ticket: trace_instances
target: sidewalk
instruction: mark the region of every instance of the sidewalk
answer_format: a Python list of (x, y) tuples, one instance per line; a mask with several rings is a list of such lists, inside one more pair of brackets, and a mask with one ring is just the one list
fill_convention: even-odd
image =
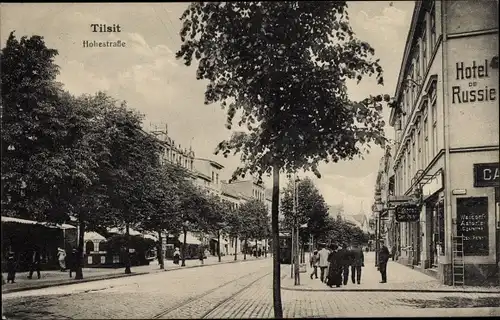
[[(353, 284), (350, 279), (351, 274), (349, 274), (349, 281), (347, 285), (339, 288), (330, 288), (320, 281), (320, 279), (309, 279), (312, 269), (308, 264), (307, 273), (300, 273), (300, 285), (294, 286), (294, 279), (290, 277), (290, 267), (288, 271), (287, 277), (282, 281), (282, 289), (296, 291), (392, 291), (415, 292), (445, 292), (500, 293), (500, 287), (477, 287), (473, 286), (457, 287), (448, 286), (441, 283), (433, 277), (390, 260), (387, 267), (387, 274), (388, 282), (384, 284), (380, 283), (381, 277), (375, 266), (375, 255), (373, 252), (365, 253), (365, 265), (362, 269), (361, 285)], [(318, 278), (320, 275), (320, 271), (318, 267)]]
[[(152, 261), (149, 265), (131, 267), (132, 274), (124, 274), (124, 267), (118, 268), (83, 268), (83, 275), (84, 279), (80, 280), (76, 280), (69, 278), (69, 271), (65, 272), (54, 270), (46, 271), (42, 271), (40, 280), (36, 278), (36, 271), (32, 279), (27, 279), (28, 272), (24, 272), (16, 273), (15, 284), (2, 284), (2, 294), (14, 292), (39, 289), (56, 286), (75, 284), (86, 282), (133, 276), (138, 275), (142, 275), (174, 270), (207, 266), (220, 264), (233, 263), (247, 261), (254, 261), (260, 259), (267, 259), (263, 257), (256, 258), (247, 254), (247, 260), (243, 260), (243, 255), (238, 255), (238, 260), (234, 261), (234, 256), (230, 255), (221, 257), (221, 261), (219, 264), (217, 256), (211, 256), (206, 259), (202, 266), (199, 260), (194, 259), (185, 261), (187, 266), (183, 267), (173, 264), (172, 260), (165, 260), (165, 269), (160, 269), (159, 264), (157, 260)], [(7, 279), (7, 274), (3, 273), (4, 279)], [(268, 255), (267, 260), (272, 256)]]

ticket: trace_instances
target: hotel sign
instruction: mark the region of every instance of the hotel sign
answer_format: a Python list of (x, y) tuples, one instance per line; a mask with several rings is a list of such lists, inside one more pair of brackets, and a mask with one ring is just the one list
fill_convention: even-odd
[(500, 167), (499, 163), (483, 163), (479, 164), (474, 164), (473, 175), (474, 173), (474, 187), (500, 187), (500, 176), (499, 167)]
[(480, 80), (490, 77), (490, 65), (491, 61), (487, 59), (479, 61), (474, 60), (468, 63), (461, 61), (455, 63), (455, 80), (459, 81), (464, 80), (468, 83), (464, 85), (456, 85), (452, 86), (452, 104), (460, 104), (478, 102), (485, 102), (497, 100), (497, 89), (489, 87)]

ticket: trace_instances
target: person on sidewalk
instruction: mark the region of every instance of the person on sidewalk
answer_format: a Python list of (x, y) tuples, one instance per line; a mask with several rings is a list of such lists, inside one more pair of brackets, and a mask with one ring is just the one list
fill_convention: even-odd
[(319, 258), (318, 251), (316, 250), (314, 250), (313, 254), (310, 259), (310, 265), (313, 269), (312, 274), (311, 272), (310, 277), (312, 280), (314, 275), (316, 280), (317, 278), (318, 280), (317, 270), (319, 263)]
[(32, 277), (34, 272), (36, 270), (38, 279), (42, 278), (41, 277), (40, 268), (41, 270), (41, 257), (39, 248), (35, 245), (31, 258), (30, 269), (28, 277), (28, 279), (32, 279)]
[(330, 287), (337, 286), (335, 287), (340, 287), (342, 283), (342, 272), (343, 270), (342, 257), (341, 253), (337, 251), (338, 247), (335, 243), (331, 247), (331, 253), (329, 254), (328, 261), (329, 261), (327, 285)]
[(352, 264), (352, 254), (348, 247), (347, 248), (347, 244), (343, 243), (341, 248), (339, 251), (340, 260), (341, 260), (343, 279), (343, 285), (347, 285), (349, 277), (349, 270)]
[(380, 244), (380, 248), (378, 256), (378, 268), (381, 274), (382, 280), (380, 283), (386, 283), (387, 281), (387, 264), (390, 256), (389, 249), (385, 245), (383, 241), (381, 241)]
[(72, 273), (75, 272), (75, 277), (76, 275), (77, 264), (78, 256), (78, 252), (76, 248), (73, 248), (71, 253), (68, 257), (68, 264), (67, 266), (69, 270), (69, 277), (72, 278)]
[(361, 279), (361, 275), (362, 267), (364, 267), (364, 255), (363, 251), (359, 246), (357, 243), (354, 243), (351, 251), (352, 253), (351, 277), (352, 283), (354, 284), (356, 279), (356, 281), (359, 286)]
[(321, 246), (321, 250), (318, 252), (319, 260), (320, 274), (320, 278), (321, 282), (324, 282), (325, 280), (325, 271), (327, 268), (329, 264), (328, 259), (330, 252), (323, 243)]
[(14, 257), (14, 253), (10, 252), (8, 257), (7, 264), (7, 274), (8, 272), (7, 279), (7, 283), (12, 282), (10, 283), (15, 283), (15, 276), (17, 267), (16, 262)]
[(181, 256), (179, 249), (180, 248), (175, 248), (175, 250), (173, 254), (173, 263), (177, 265), (179, 264), (180, 258), (180, 254)]
[(60, 270), (61, 272), (65, 272), (66, 270), (66, 253), (65, 249), (61, 248), (58, 248), (58, 254), (57, 252), (58, 261), (60, 266)]
[(201, 264), (202, 266), (204, 263), (204, 259), (206, 258), (205, 254), (205, 250), (204, 250), (203, 246), (200, 245), (199, 248), (198, 256)]

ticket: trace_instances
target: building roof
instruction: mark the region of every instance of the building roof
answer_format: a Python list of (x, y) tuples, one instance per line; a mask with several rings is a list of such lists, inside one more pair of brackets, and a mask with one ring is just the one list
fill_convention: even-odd
[(213, 160), (204, 158), (195, 158), (195, 160), (206, 161), (208, 162), (215, 167), (219, 169), (223, 169), (224, 167), (223, 165)]
[(96, 232), (91, 231), (89, 232), (85, 232), (84, 235), (84, 241), (89, 241), (87, 240), (94, 241), (101, 241), (106, 240), (106, 238), (98, 233)]

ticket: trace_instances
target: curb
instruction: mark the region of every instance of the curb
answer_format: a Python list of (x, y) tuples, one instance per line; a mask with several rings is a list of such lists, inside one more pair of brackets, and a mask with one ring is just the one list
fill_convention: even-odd
[(434, 290), (430, 289), (376, 289), (369, 289), (371, 288), (363, 289), (348, 289), (340, 288), (336, 289), (332, 288), (318, 289), (300, 288), (286, 287), (282, 286), (281, 288), (282, 290), (291, 291), (316, 292), (399, 292), (422, 293), (470, 293), (493, 294), (500, 294), (500, 291), (473, 290), (463, 290), (441, 289)]
[(212, 264), (196, 265), (180, 267), (173, 268), (167, 269), (160, 269), (154, 270), (150, 272), (133, 272), (129, 274), (114, 274), (106, 276), (97, 276), (83, 279), (79, 280), (62, 280), (68, 282), (62, 282), (47, 284), (42, 284), (38, 286), (30, 287), (25, 287), (2, 290), (2, 295), (11, 293), (43, 289), (54, 287), (69, 285), (74, 285), (89, 282), (104, 280), (108, 280), (120, 278), (144, 275), (154, 274), (163, 272), (167, 272), (179, 270), (183, 270), (193, 268), (205, 267), (214, 266), (225, 264), (244, 262), (255, 261), (261, 261), (268, 258), (263, 259), (247, 260), (237, 260), (225, 261), (217, 262)]

